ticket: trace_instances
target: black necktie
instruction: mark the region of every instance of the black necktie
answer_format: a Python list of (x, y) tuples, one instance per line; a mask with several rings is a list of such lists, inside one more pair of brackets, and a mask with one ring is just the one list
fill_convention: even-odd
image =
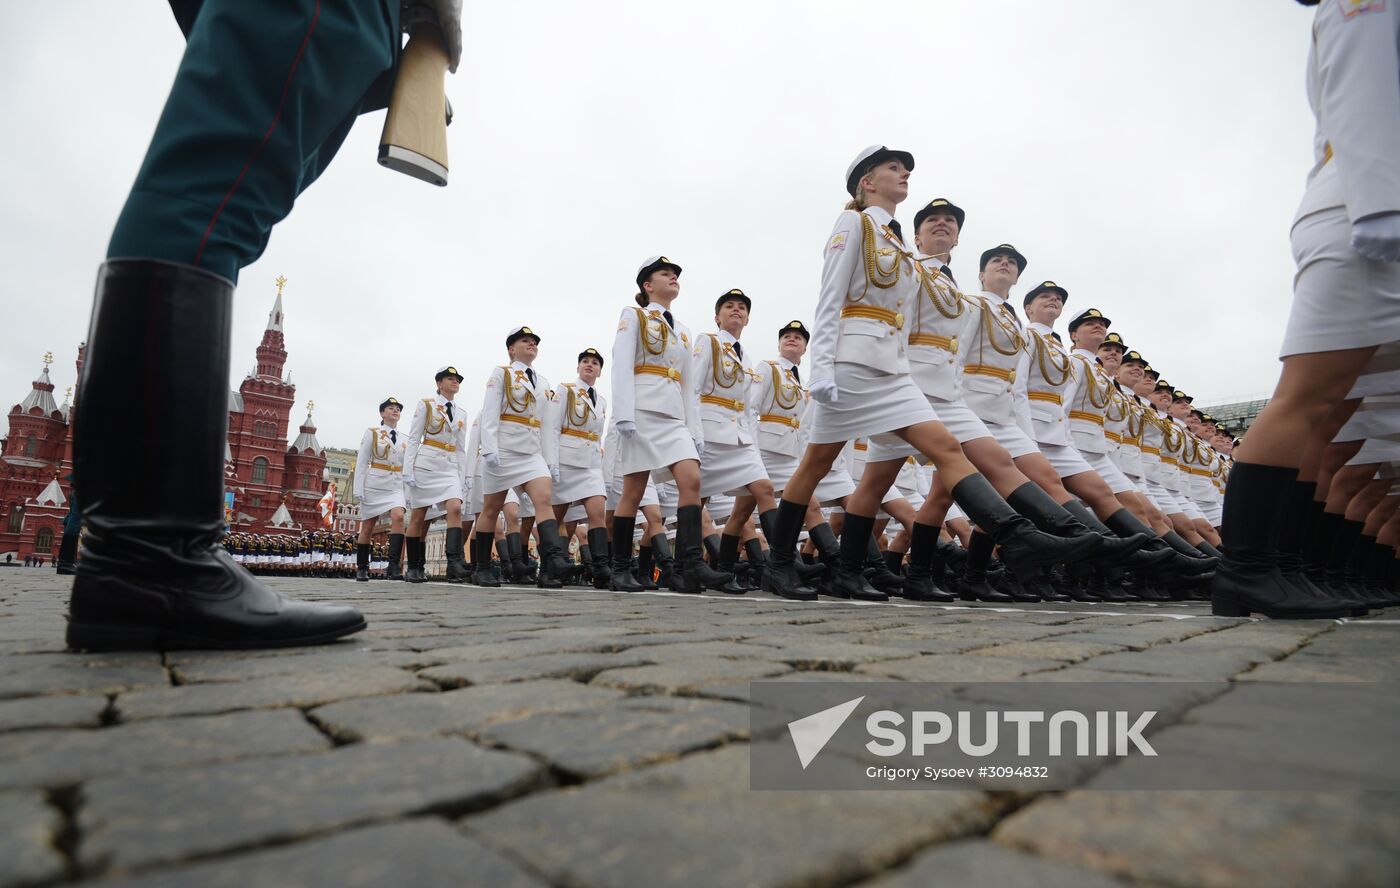
[(1001, 306), (1002, 311), (1011, 319), (1018, 329), (1021, 327), (1021, 323), (1014, 310), (1008, 303), (1002, 303)]
[(889, 227), (900, 241), (902, 242), (902, 229), (900, 223), (892, 217), (889, 223)]
[(450, 421), (454, 421), (453, 403), (449, 401), (446, 405), (446, 411)]
[(526, 373), (530, 383), (533, 388), (535, 381), (535, 376), (532, 368), (527, 368)]
[(733, 350), (738, 358), (742, 359), (742, 349), (740, 344), (737, 340), (733, 345)]
[(950, 268), (948, 265), (945, 264), (940, 267), (941, 274), (947, 278), (951, 282), (956, 283)]
[(397, 443), (396, 430), (391, 429), (390, 434), (391, 438), (391, 442), (395, 444)]
[(589, 398), (591, 403), (595, 406), (597, 402), (595, 389), (590, 386), (587, 390)]
[(791, 369), (791, 373), (794, 380), (796, 382), (800, 385), (801, 384), (800, 375), (798, 367), (795, 364)]
[(669, 326), (674, 330), (674, 319), (672, 313), (668, 310), (663, 310), (663, 316)]

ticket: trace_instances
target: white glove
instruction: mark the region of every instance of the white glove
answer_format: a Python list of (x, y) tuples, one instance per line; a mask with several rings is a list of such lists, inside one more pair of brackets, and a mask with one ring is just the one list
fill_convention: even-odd
[(408, 473), (403, 476), (403, 483), (410, 487), (416, 486), (416, 478), (412, 473)]
[(401, 27), (406, 33), (415, 24), (426, 19), (435, 19), (440, 28), (449, 58), (449, 70), (455, 74), (458, 67), (462, 52), (461, 19), (462, 0), (404, 0), (401, 16)]
[(618, 431), (624, 438), (631, 438), (637, 434), (637, 427), (634, 421), (626, 420), (620, 420), (617, 424)]
[(835, 404), (838, 399), (838, 389), (834, 379), (819, 379), (812, 382), (809, 388), (809, 392), (813, 400), (821, 404)]
[(1353, 223), (1351, 241), (1351, 246), (1364, 257), (1377, 261), (1392, 262), (1400, 261), (1400, 212), (1388, 212), (1359, 220)]
[(693, 439), (696, 447), (698, 459), (699, 458), (703, 460), (705, 454), (706, 447), (704, 439), (698, 437)]
[(482, 457), (486, 465), (494, 469), (500, 467), (500, 458), (498, 453), (494, 452), (491, 452), (482, 454)]
[(559, 465), (552, 465), (548, 467), (553, 484), (558, 484), (561, 479), (561, 473)]

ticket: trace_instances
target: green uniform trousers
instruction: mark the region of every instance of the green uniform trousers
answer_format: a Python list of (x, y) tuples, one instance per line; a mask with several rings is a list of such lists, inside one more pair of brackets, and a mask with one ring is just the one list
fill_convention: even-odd
[(236, 281), (239, 270), (262, 255), (273, 226), (290, 213), (296, 197), (324, 171), (360, 113), (385, 106), (399, 47), (399, 0), (171, 0), (187, 46), (143, 164), (116, 225), (108, 250), (108, 258), (153, 258), (193, 265)]

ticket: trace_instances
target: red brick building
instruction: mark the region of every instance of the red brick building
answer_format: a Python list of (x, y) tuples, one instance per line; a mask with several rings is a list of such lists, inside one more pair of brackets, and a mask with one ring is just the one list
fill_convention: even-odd
[[(287, 446), (290, 416), (296, 389), (283, 375), (287, 357), (283, 329), (282, 295), (280, 285), (263, 337), (255, 352), (256, 366), (230, 395), (226, 477), (226, 504), (231, 496), (230, 524), (237, 530), (258, 533), (294, 533), (321, 527), (318, 503), (324, 491), (325, 451), (317, 441), (310, 411), (291, 447)], [(18, 561), (37, 553), (49, 559), (55, 556), (71, 494), (72, 450), (71, 417), (80, 391), (58, 406), (49, 374), (50, 354), (27, 396), (8, 411), (8, 434), (0, 443), (0, 564), (8, 554)], [(85, 347), (79, 347), (75, 368), (80, 380)]]

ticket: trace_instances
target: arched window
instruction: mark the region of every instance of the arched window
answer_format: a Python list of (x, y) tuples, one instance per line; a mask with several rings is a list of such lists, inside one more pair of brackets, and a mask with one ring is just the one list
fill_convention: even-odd
[(32, 436), (26, 439), (25, 450), (24, 454), (26, 457), (30, 457), (34, 456), (36, 447), (36, 438)]
[(308, 473), (304, 473), (302, 477), (302, 489), (307, 490), (312, 490), (312, 475)]
[(258, 457), (253, 460), (251, 483), (266, 483), (269, 463), (267, 459), (263, 457)]
[(10, 508), (7, 525), (7, 532), (14, 533), (18, 533), (21, 531), (23, 522), (23, 508), (18, 504), (12, 504)]
[(40, 554), (47, 554), (52, 552), (53, 544), (53, 532), (51, 528), (47, 527), (43, 527), (36, 533), (35, 547), (35, 551)]

